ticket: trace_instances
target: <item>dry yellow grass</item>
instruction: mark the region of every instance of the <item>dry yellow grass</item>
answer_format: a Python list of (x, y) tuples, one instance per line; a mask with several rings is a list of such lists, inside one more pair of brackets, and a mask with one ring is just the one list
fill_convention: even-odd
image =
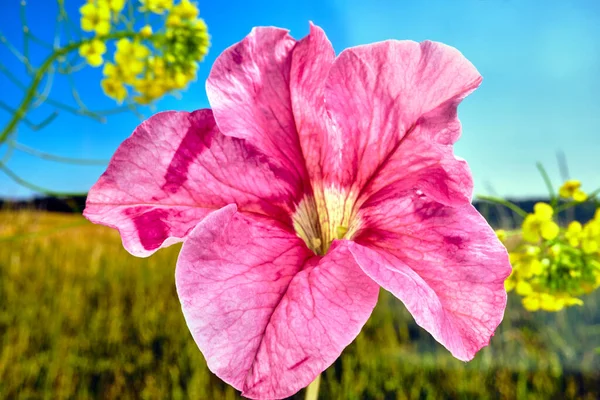
[[(104, 227), (91, 225), (80, 216), (29, 212), (0, 212), (0, 398), (12, 399), (47, 398), (54, 399), (85, 398), (122, 399), (134, 398), (153, 399), (238, 399), (238, 394), (209, 372), (185, 325), (176, 295), (173, 274), (179, 245), (162, 251), (147, 259), (135, 258), (123, 250), (117, 232)], [(340, 399), (539, 398), (600, 398), (600, 355), (593, 351), (600, 343), (599, 296), (595, 294), (586, 299), (586, 305), (555, 314), (531, 314), (524, 311), (516, 299), (511, 299), (505, 319), (489, 347), (482, 351), (473, 362), (465, 364), (452, 358), (446, 350), (415, 324), (400, 302), (382, 290), (376, 310), (358, 338), (323, 376), (321, 387), (321, 399)]]

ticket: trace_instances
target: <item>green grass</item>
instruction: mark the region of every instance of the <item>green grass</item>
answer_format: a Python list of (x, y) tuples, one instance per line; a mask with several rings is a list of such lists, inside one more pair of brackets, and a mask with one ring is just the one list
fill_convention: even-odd
[[(146, 259), (135, 258), (123, 250), (118, 234), (110, 229), (89, 224), (80, 216), (0, 211), (0, 398), (13, 399), (130, 399), (235, 399), (239, 394), (210, 373), (185, 324), (175, 290), (173, 274), (179, 246), (165, 249)], [(455, 359), (414, 322), (402, 304), (383, 290), (374, 313), (360, 335), (324, 375), (321, 385), (321, 399), (541, 399), (600, 398), (600, 355), (593, 350), (600, 346), (600, 296), (597, 292), (585, 298), (585, 305), (554, 314), (525, 312), (517, 299), (511, 297), (505, 318), (488, 348), (482, 350), (471, 363), (463, 363)]]

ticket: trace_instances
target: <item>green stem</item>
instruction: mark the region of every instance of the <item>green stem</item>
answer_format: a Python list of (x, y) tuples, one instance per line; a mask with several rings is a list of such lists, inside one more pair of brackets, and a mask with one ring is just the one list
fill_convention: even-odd
[[(0, 161), (0, 165), (4, 165), (9, 161), (13, 154), (15, 149), (11, 146), (7, 146), (7, 149), (2, 158)], [(16, 132), (13, 136), (16, 138), (18, 136)]]
[(10, 169), (4, 164), (0, 162), (0, 170), (4, 172), (7, 176), (17, 183), (22, 186), (30, 189), (36, 192), (42, 193), (53, 196), (60, 197), (67, 197), (84, 196), (88, 194), (84, 192), (76, 192), (72, 193), (68, 192), (60, 192), (45, 188), (32, 183), (20, 177)]
[(13, 74), (2, 64), (0, 62), (0, 72), (1, 72), (16, 86), (22, 90), (25, 91), (27, 90), (27, 87)]
[(10, 141), (10, 146), (14, 147), (17, 150), (22, 151), (37, 157), (48, 160), (53, 161), (72, 164), (85, 165), (104, 165), (108, 164), (109, 160), (93, 159), (86, 159), (66, 157), (43, 152), (25, 145), (18, 143), (14, 141)]
[(305, 400), (317, 400), (318, 398), (321, 375), (320, 373), (315, 379), (315, 380), (308, 385), (306, 389)]
[[(128, 32), (119, 32), (96, 38), (91, 38), (69, 44), (53, 52), (42, 64), (36, 71), (31, 84), (27, 90), (24, 98), (7, 125), (0, 134), (0, 144), (5, 142), (10, 133), (14, 130), (21, 119), (23, 119), (29, 107), (36, 96), (37, 89), (47, 71), (58, 58), (66, 55), (83, 45), (91, 42), (97, 38), (104, 41), (121, 39), (122, 38), (133, 38), (140, 37), (139, 33), (126, 31)], [(151, 40), (156, 38), (160, 35), (154, 35), (149, 38), (144, 38)]]
[(33, 68), (29, 62), (29, 60), (14, 47), (3, 34), (0, 33), (0, 44), (4, 44), (8, 49), (19, 61), (25, 65), (28, 75), (33, 69)]
[[(59, 114), (55, 111), (52, 113), (41, 122), (38, 124), (33, 123), (33, 122), (26, 118), (23, 118), (22, 121), (31, 129), (35, 131), (39, 130), (46, 126), (54, 120)], [(16, 111), (6, 104), (0, 101), (0, 108), (6, 111), (12, 115)]]
[(26, 66), (29, 70), (30, 66), (29, 61), (29, 29), (27, 25), (26, 14), (26, 9), (25, 11), (26, 4), (25, 0), (21, 0), (20, 17), (22, 26), (23, 34), (23, 56), (27, 62)]
[(540, 162), (536, 162), (536, 166), (542, 176), (548, 190), (551, 202), (552, 207), (556, 209), (557, 203), (557, 198), (551, 181), (548, 174), (543, 166)]
[(498, 204), (505, 206), (513, 211), (520, 216), (524, 218), (529, 214), (524, 210), (515, 204), (507, 200), (500, 198), (492, 196), (481, 195), (477, 195), (476, 198), (480, 200), (486, 201), (491, 203)]

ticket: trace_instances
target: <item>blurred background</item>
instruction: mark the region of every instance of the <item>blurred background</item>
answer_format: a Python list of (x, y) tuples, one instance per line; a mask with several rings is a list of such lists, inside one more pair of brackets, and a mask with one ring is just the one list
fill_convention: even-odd
[[(119, 64), (116, 40), (106, 40), (105, 50), (76, 48), (42, 69), (48, 57), (70, 45), (102, 34), (84, 24), (102, 13), (84, 8), (85, 0), (32, 1), (2, 0), (0, 4), (0, 127), (6, 135), (0, 141), (0, 298), (0, 398), (189, 398), (212, 399), (239, 398), (238, 394), (211, 374), (185, 326), (175, 291), (173, 273), (179, 245), (162, 251), (148, 259), (137, 259), (123, 251), (117, 232), (87, 223), (79, 214), (87, 191), (102, 173), (117, 147), (143, 119), (158, 111), (208, 108), (204, 82), (217, 55), (258, 26), (287, 27), (296, 39), (307, 35), (310, 20), (324, 29), (337, 52), (349, 47), (387, 39), (437, 40), (456, 47), (478, 68), (484, 79), (482, 85), (459, 106), (463, 132), (454, 152), (468, 161), (475, 179), (475, 193), (511, 200), (529, 214), (537, 201), (549, 201), (547, 185), (535, 165), (541, 161), (556, 187), (569, 178), (578, 179), (587, 193), (600, 186), (600, 2), (596, 0), (381, 0), (227, 1), (198, 1), (199, 14), (189, 19), (205, 21), (193, 26), (202, 53), (182, 56), (183, 80), (154, 95), (125, 82), (115, 82), (105, 63)], [(359, 337), (325, 373), (320, 387), (322, 399), (557, 398), (600, 398), (600, 297), (597, 291), (584, 295), (582, 306), (566, 308), (555, 313), (526, 311), (516, 294), (510, 293), (506, 316), (488, 348), (467, 364), (456, 360), (415, 323), (402, 304), (383, 290), (376, 311)], [(146, 24), (156, 32), (176, 26), (166, 18), (169, 13), (139, 12), (140, 1), (112, 1), (109, 17), (113, 32), (140, 32)], [(511, 229), (516, 237), (522, 218), (499, 205), (478, 202), (477, 206), (495, 228)], [(591, 220), (598, 202), (594, 199), (563, 215), (562, 226), (575, 219), (585, 222)], [(146, 98), (110, 98), (110, 84), (122, 84)], [(152, 43), (150, 54), (161, 54), (160, 44)], [(93, 66), (97, 53), (102, 53), (104, 65)]]

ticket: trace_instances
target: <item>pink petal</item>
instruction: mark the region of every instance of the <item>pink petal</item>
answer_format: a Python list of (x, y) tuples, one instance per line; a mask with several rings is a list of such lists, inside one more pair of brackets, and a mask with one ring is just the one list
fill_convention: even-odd
[(325, 94), (326, 105), (338, 133), (343, 137), (344, 149), (339, 156), (343, 160), (333, 159), (333, 165), (341, 165), (345, 168), (339, 176), (339, 184), (345, 187), (354, 186), (359, 189), (378, 172), (382, 165), (401, 145), (401, 139), (408, 134), (422, 140), (432, 140), (442, 144), (450, 144), (456, 141), (460, 133), (460, 124), (456, 115), (456, 109), (460, 101), (480, 84), (482, 78), (472, 64), (455, 49), (442, 44), (427, 41), (419, 44), (411, 41), (388, 41), (347, 49), (340, 54), (330, 71)]
[(454, 205), (463, 204), (471, 200), (473, 188), (472, 176), (467, 162), (454, 156), (452, 145), (444, 145), (423, 139), (417, 135), (405, 137), (400, 145), (380, 167), (378, 171), (362, 189), (360, 203), (367, 200), (378, 192), (383, 190), (387, 193), (401, 193), (407, 191), (419, 191), (436, 201), (448, 205)]
[(133, 255), (148, 256), (158, 249), (182, 240), (195, 225), (210, 211), (235, 202), (241, 209), (269, 215), (287, 222), (295, 200), (299, 196), (298, 189), (285, 171), (274, 165), (263, 155), (242, 140), (225, 136), (218, 131), (210, 110), (200, 110), (192, 113), (182, 112), (166, 112), (158, 114), (143, 122), (117, 150), (106, 171), (92, 188), (89, 193), (84, 214), (90, 221), (110, 226), (120, 231), (124, 246)]
[(257, 27), (243, 40), (224, 51), (215, 61), (206, 83), (207, 94), (219, 128), (226, 135), (246, 139), (260, 150), (294, 175), (297, 182), (305, 182), (306, 174), (292, 110), (289, 85), (290, 79), (291, 52), (296, 43), (287, 30), (269, 27)]
[(273, 220), (237, 212), (234, 206), (228, 206), (211, 214), (196, 227), (184, 243), (177, 265), (176, 276), (177, 289), (186, 321), (195, 340), (205, 357), (211, 371), (250, 398), (270, 399), (290, 396), (307, 385), (321, 372), (333, 363), (342, 351), (357, 335), (376, 304), (379, 287), (358, 268), (347, 248), (348, 242), (336, 242), (325, 258), (315, 257), (297, 236)]
[(502, 320), (506, 304), (506, 293), (503, 283), (511, 271), (506, 250), (496, 237), (493, 231), (471, 204), (455, 207), (446, 206), (409, 192), (405, 198), (388, 197), (382, 194), (365, 205), (359, 214), (364, 227), (356, 236), (357, 245), (350, 248), (363, 271), (383, 287), (402, 300), (419, 325), (428, 331), (457, 358), (466, 361), (472, 359), (477, 351), (487, 345), (496, 328)]
[[(325, 83), (335, 58), (335, 52), (324, 31), (311, 23), (309, 34), (298, 42), (293, 52), (291, 68), (290, 87), (293, 111), (297, 130), (308, 173), (312, 182), (320, 182), (324, 179), (323, 174), (334, 175), (338, 168), (331, 167), (325, 170), (324, 168), (332, 159), (336, 159), (341, 145), (338, 141), (325, 106)], [(336, 181), (336, 176), (328, 176), (328, 181)]]

